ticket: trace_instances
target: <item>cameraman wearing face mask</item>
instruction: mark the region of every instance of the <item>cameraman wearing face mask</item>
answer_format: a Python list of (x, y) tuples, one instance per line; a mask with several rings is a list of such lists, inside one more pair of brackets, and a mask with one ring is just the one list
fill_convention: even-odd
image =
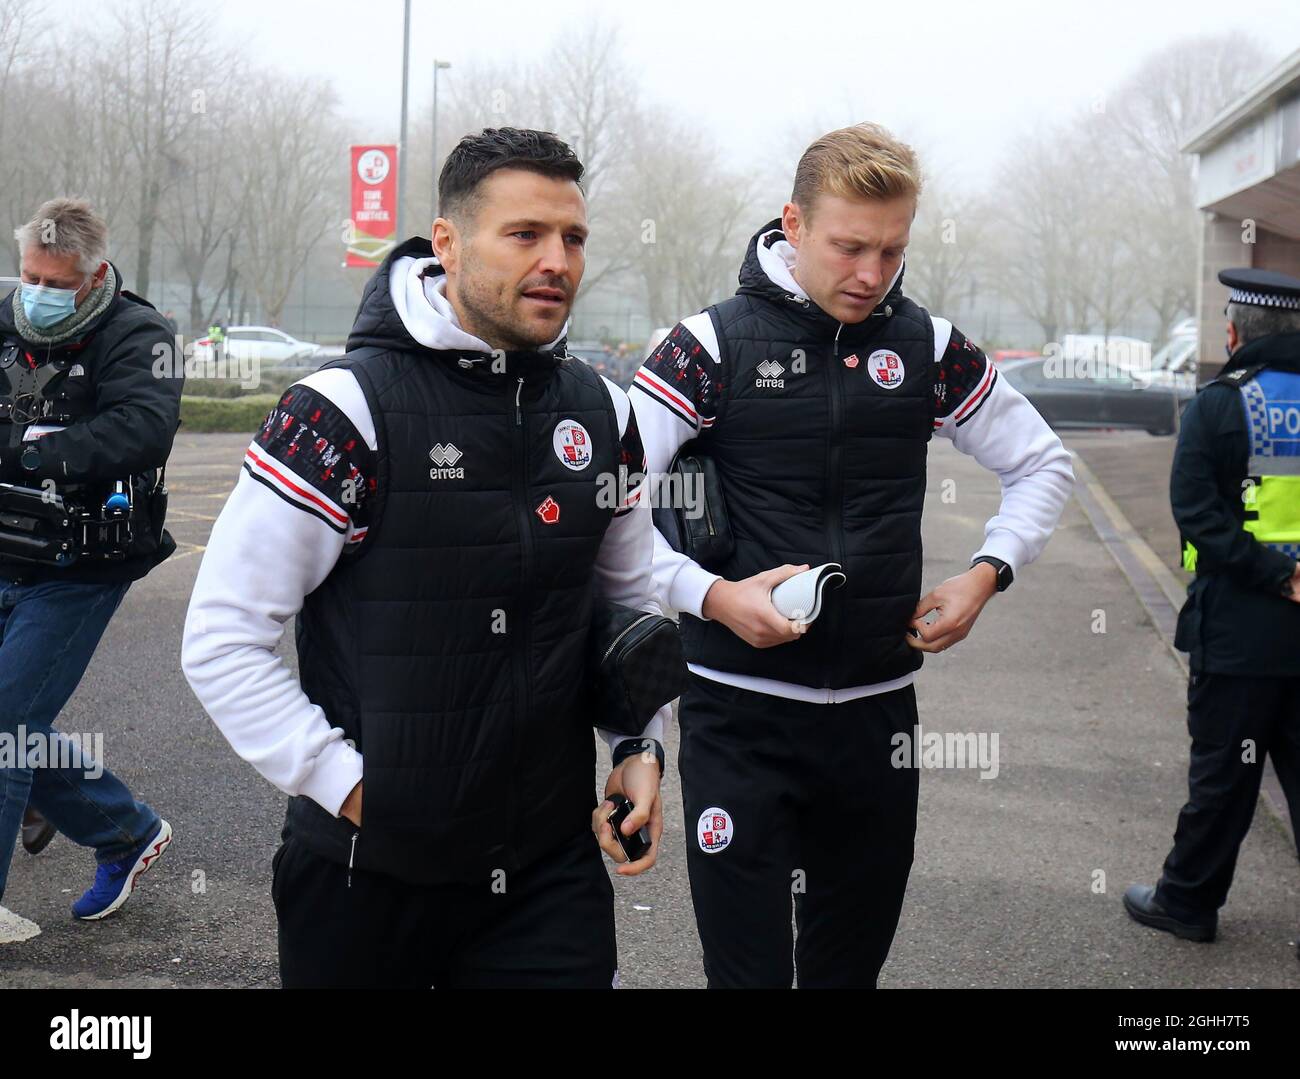
[(128, 587), (175, 551), (175, 544), (163, 527), (165, 491), (160, 478), (178, 423), (183, 372), (167, 322), (148, 302), (123, 289), (119, 272), (106, 258), (108, 227), (87, 202), (63, 198), (48, 201), (15, 233), (20, 255), (20, 287), (0, 299), (0, 740), (12, 751), (0, 756), (0, 898), (27, 804), (62, 834), (94, 851), (98, 869), (92, 885), (72, 907), (74, 917), (100, 919), (125, 903), (138, 878), (170, 842), (172, 830), (153, 808), (135, 800), (124, 784), (52, 727), (73, 692)]

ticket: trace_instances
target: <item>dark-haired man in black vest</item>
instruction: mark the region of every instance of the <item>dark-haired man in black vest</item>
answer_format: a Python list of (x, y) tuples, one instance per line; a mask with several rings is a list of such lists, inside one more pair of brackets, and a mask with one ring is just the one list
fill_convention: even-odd
[[(581, 163), (550, 133), (505, 128), (465, 137), (450, 155), (439, 178), (442, 211), (428, 240), (413, 237), (391, 253), (367, 285), (344, 358), (290, 387), (248, 449), (239, 483), (214, 527), (187, 617), (182, 663), (192, 687), (237, 752), (292, 798), (272, 873), (284, 986), (609, 986), (616, 978), (613, 895), (599, 849), (623, 859), (593, 792), (593, 716), (583, 699), (586, 634), (596, 597), (651, 610), (653, 533), (637, 487), (617, 480), (644, 472), (643, 454), (627, 395), (563, 349), (569, 311), (583, 272), (587, 228)], [(636, 875), (654, 864), (662, 822), (659, 796), (664, 708), (638, 739), (609, 738), (614, 762), (605, 793), (623, 792), (637, 806), (622, 830), (649, 825), (654, 844), (647, 855), (617, 872)], [(273, 652), (286, 620), (296, 613), (300, 684)]]
[[(912, 738), (917, 720), (913, 678), (924, 652), (941, 652), (964, 638), (987, 601), (1039, 554), (1054, 528), (1074, 481), (1068, 453), (1035, 410), (949, 321), (931, 315), (902, 294), (903, 257), (921, 186), (914, 153), (876, 125), (860, 124), (817, 139), (800, 160), (790, 203), (750, 241), (736, 296), (678, 324), (636, 375), (634, 402), (652, 476), (664, 471), (678, 449), (689, 440), (716, 462), (735, 551), (707, 569), (656, 539), (655, 579), (664, 601), (679, 611), (692, 680), (679, 705), (688, 866), (709, 986), (790, 986), (793, 954), (800, 986), (873, 987), (892, 941), (912, 861), (918, 790), (916, 769), (898, 766), (898, 737)], [(925, 493), (927, 443), (938, 434), (1000, 476), (1004, 498), (969, 569), (921, 596), (921, 517)], [(834, 562), (847, 575), (813, 620), (785, 618), (768, 597), (773, 587), (800, 570)], [(791, 947), (792, 892), (799, 938)]]

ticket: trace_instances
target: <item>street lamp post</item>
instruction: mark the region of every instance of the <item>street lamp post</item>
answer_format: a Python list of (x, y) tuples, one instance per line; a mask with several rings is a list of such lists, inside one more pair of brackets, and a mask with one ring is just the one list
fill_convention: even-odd
[(411, 6), (410, 0), (405, 0), (404, 5), (403, 61), (402, 70), (400, 132), (398, 144), (398, 168), (396, 202), (396, 243), (401, 244), (405, 238), (403, 205), (404, 195), (404, 177), (408, 165), (404, 158), (407, 147), (407, 130), (410, 28)]
[(450, 62), (435, 59), (433, 71), (432, 141), (432, 198), (431, 202), (432, 218), (436, 218), (439, 214), (438, 183), (438, 80), (439, 71), (451, 68)]

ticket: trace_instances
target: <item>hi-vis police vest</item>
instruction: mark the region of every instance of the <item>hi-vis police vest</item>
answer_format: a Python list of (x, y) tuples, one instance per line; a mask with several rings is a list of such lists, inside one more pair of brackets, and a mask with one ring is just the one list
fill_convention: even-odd
[[(1242, 377), (1239, 387), (1246, 418), (1249, 447), (1247, 474), (1243, 481), (1244, 526), (1259, 542), (1300, 560), (1300, 373), (1265, 368), (1253, 377)], [(1183, 539), (1183, 567), (1190, 572), (1196, 571), (1197, 553), (1193, 544)]]

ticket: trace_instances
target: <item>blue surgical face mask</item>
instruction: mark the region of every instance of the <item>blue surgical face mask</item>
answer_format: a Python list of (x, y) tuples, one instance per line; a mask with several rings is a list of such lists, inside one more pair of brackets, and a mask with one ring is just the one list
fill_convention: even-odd
[(69, 316), (76, 310), (76, 294), (80, 289), (61, 289), (45, 286), (21, 283), (21, 295), (25, 313), (30, 322), (39, 329), (48, 329)]

